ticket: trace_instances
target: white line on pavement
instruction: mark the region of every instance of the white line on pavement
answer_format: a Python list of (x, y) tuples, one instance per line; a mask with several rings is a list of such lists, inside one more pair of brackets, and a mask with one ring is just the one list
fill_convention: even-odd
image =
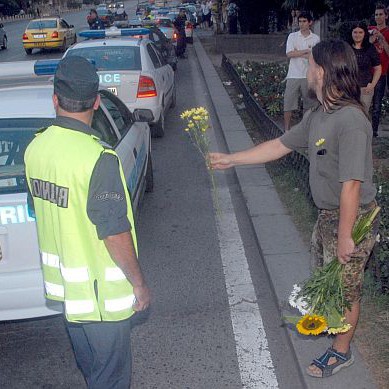
[(221, 215), (217, 219), (218, 237), (230, 309), (230, 313), (235, 340), (242, 385), (246, 389), (263, 389), (278, 388), (278, 382), (276, 377), (263, 323), (248, 265), (229, 191), (227, 187), (219, 185), (217, 189), (218, 200)]

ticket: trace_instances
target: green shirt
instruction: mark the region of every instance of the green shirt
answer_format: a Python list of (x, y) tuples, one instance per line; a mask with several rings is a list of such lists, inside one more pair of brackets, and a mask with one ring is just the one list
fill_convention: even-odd
[(281, 142), (288, 148), (294, 150), (307, 150), (310, 163), (309, 177), (311, 192), (316, 206), (320, 209), (337, 209), (340, 205), (340, 196), (342, 188), (342, 183), (351, 180), (361, 181), (360, 204), (367, 204), (375, 198), (376, 188), (372, 181), (373, 172), (372, 153), (372, 132), (370, 123), (362, 111), (356, 107), (348, 106), (326, 112), (321, 105), (306, 112), (302, 121), (280, 137)]

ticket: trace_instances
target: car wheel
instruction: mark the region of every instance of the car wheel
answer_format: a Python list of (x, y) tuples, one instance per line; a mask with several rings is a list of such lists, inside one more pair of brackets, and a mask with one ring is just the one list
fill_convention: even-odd
[(145, 191), (151, 193), (149, 192), (153, 192), (154, 186), (153, 176), (153, 172), (152, 161), (150, 152), (149, 152), (147, 164), (146, 177), (145, 176), (146, 182)]
[(3, 41), (1, 47), (2, 50), (7, 49), (7, 38), (8, 37), (4, 36)]
[(60, 50), (62, 51), (60, 52), (65, 52), (67, 47), (67, 45), (66, 38), (65, 37), (63, 41), (63, 45), (62, 45)]
[(32, 49), (30, 48), (26, 49), (25, 50), (25, 51), (27, 55), (31, 55), (32, 53)]
[(164, 136), (165, 119), (164, 118), (164, 108), (162, 108), (161, 114), (159, 119), (157, 123), (151, 126), (151, 136), (155, 138), (160, 138)]
[(171, 102), (170, 108), (174, 108), (176, 105), (176, 84), (174, 83)]

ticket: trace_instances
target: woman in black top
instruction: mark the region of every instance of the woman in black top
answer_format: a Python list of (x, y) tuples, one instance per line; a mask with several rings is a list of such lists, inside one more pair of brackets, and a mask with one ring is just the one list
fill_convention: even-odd
[(350, 43), (356, 56), (359, 69), (358, 81), (361, 88), (361, 100), (367, 111), (369, 111), (374, 93), (374, 89), (381, 75), (381, 66), (379, 56), (373, 45), (369, 43), (369, 35), (366, 24), (363, 22), (357, 22), (352, 26), (351, 31)]

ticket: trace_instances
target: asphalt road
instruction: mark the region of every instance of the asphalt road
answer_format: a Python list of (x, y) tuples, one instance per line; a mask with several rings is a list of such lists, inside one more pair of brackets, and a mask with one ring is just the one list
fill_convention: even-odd
[[(210, 110), (213, 128), (211, 132), (212, 142), (223, 149), (223, 140), (209, 99), (209, 95), (193, 49), (188, 46), (188, 58), (179, 62), (177, 76), (177, 105), (166, 118), (166, 134), (164, 138), (153, 140), (154, 192), (145, 195), (137, 226), (140, 248), (140, 261), (147, 280), (153, 292), (153, 302), (150, 311), (135, 318), (132, 337), (134, 361), (132, 389), (209, 389), (237, 389), (242, 387), (255, 389), (276, 388), (295, 389), (303, 387), (287, 338), (281, 324), (280, 316), (239, 187), (231, 173), (218, 177), (220, 208), (229, 218), (218, 218), (214, 208), (209, 177), (203, 161), (183, 130), (184, 124), (178, 116), (183, 110), (196, 106), (205, 106)], [(0, 388), (12, 389), (37, 388), (85, 388), (83, 379), (76, 366), (62, 318), (57, 316), (43, 319), (0, 323)], [(31, 59), (10, 39), (10, 51), (0, 53), (1, 59), (18, 60)], [(73, 24), (84, 23), (86, 12), (67, 15), (66, 19)], [(18, 22), (5, 27), (16, 34), (23, 30), (25, 23)], [(259, 370), (255, 364), (250, 365), (254, 353), (267, 362)], [(256, 307), (253, 321), (247, 314), (253, 310), (244, 308), (241, 303)], [(44, 53), (31, 56), (41, 58), (58, 57), (57, 53)], [(243, 284), (246, 297), (234, 302)], [(231, 278), (235, 279), (235, 293), (231, 284)]]

